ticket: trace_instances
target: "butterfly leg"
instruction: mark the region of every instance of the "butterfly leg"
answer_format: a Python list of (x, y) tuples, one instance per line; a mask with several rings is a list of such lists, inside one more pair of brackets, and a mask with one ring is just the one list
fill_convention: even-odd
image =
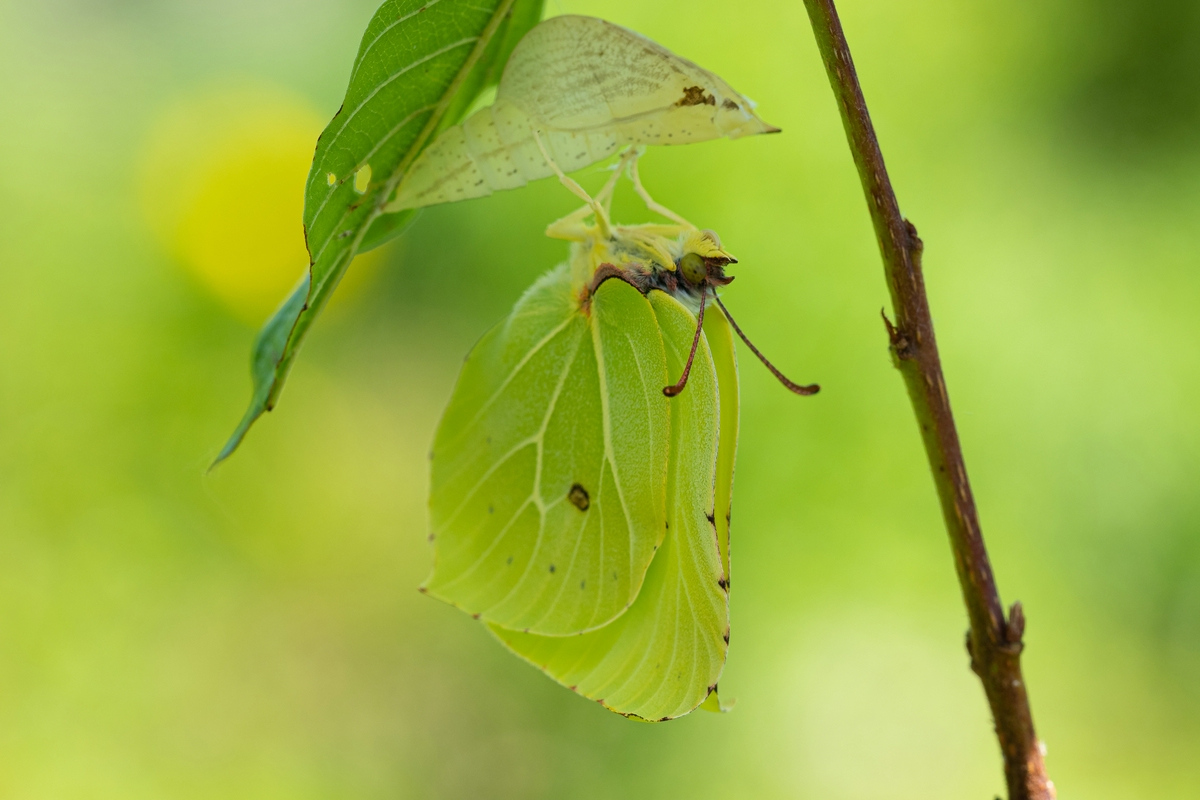
[(544, 234), (551, 238), (573, 241), (584, 241), (592, 227), (586, 224), (585, 219), (594, 212), (593, 208), (589, 205), (582, 207), (547, 226)]
[(595, 214), (597, 224), (604, 236), (611, 236), (611, 231), (609, 219), (604, 207), (594, 199), (575, 181), (566, 175), (556, 163), (545, 146), (537, 129), (532, 129), (533, 138), (547, 163), (558, 177), (561, 183), (569, 190), (585, 201), (591, 213)]
[(611, 219), (611, 205), (613, 192), (620, 178), (626, 171), (629, 164), (637, 158), (640, 153), (640, 149), (634, 145), (624, 151), (617, 162), (611, 168), (612, 174), (595, 198), (597, 202), (601, 202)]
[(690, 230), (695, 230), (697, 227), (681, 216), (654, 200), (641, 182), (637, 166), (638, 158), (641, 154), (640, 147), (631, 160), (629, 165), (630, 175), (635, 190), (645, 203), (648, 209), (665, 217)]
[[(572, 241), (583, 241), (592, 229), (585, 222), (586, 218), (595, 212), (593, 206), (589, 204), (550, 224), (545, 231), (547, 237)], [(620, 177), (624, 174), (631, 159), (636, 158), (633, 147), (621, 154), (620, 160), (612, 167), (612, 174), (593, 200), (602, 205), (610, 220), (612, 195)]]

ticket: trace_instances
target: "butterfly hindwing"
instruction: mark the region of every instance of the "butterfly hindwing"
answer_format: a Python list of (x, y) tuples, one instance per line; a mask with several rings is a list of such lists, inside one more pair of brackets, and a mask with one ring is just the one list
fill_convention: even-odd
[(704, 323), (704, 332), (712, 353), (717, 379), (720, 405), (718, 459), (716, 477), (715, 521), (727, 589), (730, 581), (730, 537), (732, 493), (739, 424), (739, 384), (733, 332), (720, 308), (714, 306), (707, 308)]
[(567, 269), (559, 268), (535, 283), (507, 319), (484, 336), (468, 358), (436, 435), (433, 451), (430, 510), (435, 546), (435, 568), (425, 591), (487, 621), (507, 628), (554, 636), (579, 633), (611, 622), (637, 597), (655, 549), (664, 534), (669, 407), (660, 390), (666, 379), (666, 360), (655, 314), (640, 292), (619, 280), (606, 281), (582, 310)]
[[(714, 502), (719, 420), (721, 416), (713, 358), (702, 336), (687, 388), (671, 401), (671, 446), (667, 488), (667, 533), (650, 566), (640, 594), (629, 610), (605, 627), (579, 636), (540, 636), (496, 625), (488, 626), (510, 648), (561, 683), (619, 713), (649, 720), (668, 719), (687, 713), (703, 702), (717, 681), (725, 661), (728, 630), (728, 603), (716, 526)], [(694, 331), (695, 317), (670, 296), (653, 290), (648, 298), (660, 326), (668, 370), (673, 377), (682, 371)]]

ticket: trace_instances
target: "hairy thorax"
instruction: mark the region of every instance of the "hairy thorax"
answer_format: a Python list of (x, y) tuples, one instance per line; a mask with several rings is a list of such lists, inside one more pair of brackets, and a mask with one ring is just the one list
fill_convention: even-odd
[(623, 280), (647, 295), (652, 290), (660, 290), (676, 298), (694, 313), (699, 310), (703, 286), (724, 285), (732, 279), (724, 275), (724, 266), (737, 261), (722, 248), (719, 237), (715, 232), (676, 225), (645, 224), (632, 226), (612, 226), (610, 236), (604, 236), (598, 226), (590, 226), (571, 246), (571, 266), (581, 310), (586, 313), (592, 296), (604, 281), (613, 278)]

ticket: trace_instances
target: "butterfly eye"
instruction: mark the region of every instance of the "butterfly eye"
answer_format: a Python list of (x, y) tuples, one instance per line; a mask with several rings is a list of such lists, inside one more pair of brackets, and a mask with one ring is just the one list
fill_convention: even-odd
[(700, 285), (706, 282), (707, 275), (707, 271), (705, 263), (702, 257), (695, 253), (688, 253), (679, 261), (679, 266), (687, 283), (694, 285)]

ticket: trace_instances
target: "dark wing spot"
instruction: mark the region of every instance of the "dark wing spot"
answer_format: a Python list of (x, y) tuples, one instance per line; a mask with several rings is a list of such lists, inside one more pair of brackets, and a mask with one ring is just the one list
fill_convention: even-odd
[(730, 99), (725, 99), (722, 104), (722, 107), (729, 110), (738, 110), (739, 108), (738, 104)]
[(704, 104), (709, 105), (715, 105), (715, 97), (706, 93), (702, 87), (698, 86), (685, 87), (683, 97), (675, 104), (682, 107), (700, 105)]
[(552, 563), (549, 567), (549, 572), (553, 574), (554, 573), (556, 572), (556, 566)]
[(572, 485), (568, 495), (568, 500), (581, 511), (586, 511), (590, 505), (590, 496), (586, 489), (578, 483)]

